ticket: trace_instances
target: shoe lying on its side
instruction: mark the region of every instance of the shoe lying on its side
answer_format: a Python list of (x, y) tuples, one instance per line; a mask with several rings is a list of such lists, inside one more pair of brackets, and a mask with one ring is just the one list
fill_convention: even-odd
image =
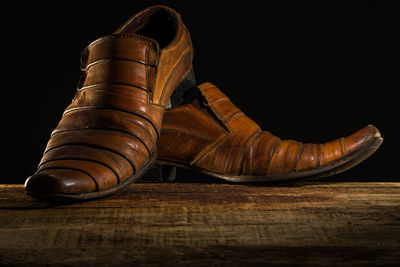
[(137, 13), (112, 34), (95, 40), (82, 53), (82, 76), (78, 86), (78, 90), (72, 102), (66, 109), (58, 126), (52, 133), (36, 173), (27, 179), (25, 186), (27, 194), (40, 198), (82, 200), (100, 198), (114, 193), (141, 177), (156, 159), (156, 147), (165, 107), (171, 95), (179, 85), (194, 86), (190, 83), (193, 52), (189, 34), (178, 13), (168, 7), (154, 6)]
[(303, 178), (319, 178), (339, 173), (356, 165), (370, 156), (379, 147), (383, 140), (379, 132), (374, 126), (370, 125), (345, 138), (341, 138), (322, 144), (305, 144), (292, 140), (282, 140), (267, 131), (262, 131), (259, 126), (244, 114), (216, 87), (209, 83), (205, 83), (192, 90), (198, 90), (199, 95), (189, 102), (173, 108), (165, 113), (161, 133), (158, 144), (158, 157), (157, 162), (162, 165), (178, 166), (196, 171), (234, 182), (251, 182), (293, 180)]

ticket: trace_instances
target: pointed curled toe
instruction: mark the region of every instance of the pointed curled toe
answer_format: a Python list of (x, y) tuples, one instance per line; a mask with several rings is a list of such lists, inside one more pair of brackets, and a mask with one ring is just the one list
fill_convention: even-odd
[(62, 198), (78, 200), (96, 199), (115, 193), (140, 178), (155, 161), (157, 155), (156, 146), (166, 105), (175, 89), (181, 84), (192, 86), (187, 79), (191, 74), (193, 52), (190, 37), (178, 14), (172, 9), (162, 6), (154, 6), (137, 13), (114, 33), (95, 40), (82, 52), (81, 63), (82, 74), (75, 97), (65, 111), (57, 127), (52, 133), (36, 173), (27, 179), (25, 185), (26, 193), (37, 198)]
[(199, 92), (199, 96), (192, 101), (169, 110), (165, 114), (158, 146), (159, 155), (157, 160), (160, 164), (177, 166), (187, 168), (227, 180), (238, 182), (275, 181), (325, 177), (345, 170), (354, 166), (370, 156), (379, 147), (383, 140), (378, 130), (372, 125), (367, 126), (347, 137), (320, 144), (304, 143), (292, 140), (283, 140), (267, 131), (262, 131), (259, 126), (234, 105), (219, 89), (210, 83), (204, 83), (196, 88)]

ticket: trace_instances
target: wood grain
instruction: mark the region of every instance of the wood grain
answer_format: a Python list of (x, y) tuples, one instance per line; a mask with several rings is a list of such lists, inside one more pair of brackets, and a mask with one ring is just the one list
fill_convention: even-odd
[(257, 266), (263, 265), (276, 266), (288, 265), (299, 266), (309, 265), (318, 266), (353, 266), (398, 265), (400, 261), (400, 183), (314, 183), (265, 186), (195, 183), (142, 183), (133, 185), (125, 191), (111, 197), (95, 201), (64, 205), (53, 205), (35, 200), (25, 195), (22, 185), (0, 185), (0, 264), (9, 265), (101, 265), (114, 266), (127, 265), (152, 266), (163, 265), (169, 266), (204, 265)]

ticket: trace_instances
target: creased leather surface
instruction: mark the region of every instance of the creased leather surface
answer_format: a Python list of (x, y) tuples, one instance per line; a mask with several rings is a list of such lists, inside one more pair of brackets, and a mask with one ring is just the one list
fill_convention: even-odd
[[(57, 127), (52, 132), (36, 174), (30, 177), (26, 184), (26, 191), (46, 194), (59, 193), (71, 194), (100, 191), (117, 185), (126, 179), (130, 179), (156, 154), (156, 145), (160, 131), (164, 110), (164, 105), (176, 87), (191, 69), (192, 47), (189, 35), (178, 14), (168, 7), (155, 6), (137, 13), (124, 25), (111, 35), (104, 36), (94, 41), (82, 52), (81, 63), (82, 75), (75, 97), (65, 111)], [(131, 22), (138, 29), (144, 18), (148, 19), (158, 12), (169, 15), (176, 23), (176, 33), (170, 45), (161, 48), (156, 40), (129, 31)]]
[(165, 113), (161, 134), (158, 144), (159, 160), (174, 162), (199, 168), (216, 173), (228, 175), (239, 175), (264, 176), (288, 173), (296, 171), (315, 169), (338, 160), (355, 151), (377, 136), (379, 136), (379, 132), (374, 126), (370, 125), (345, 138), (341, 138), (321, 144), (306, 144), (292, 140), (283, 140), (267, 131), (262, 131), (259, 126), (236, 107), (223, 92), (211, 83), (205, 83), (198, 86), (208, 110), (208, 114), (192, 104), (187, 104), (171, 109)]

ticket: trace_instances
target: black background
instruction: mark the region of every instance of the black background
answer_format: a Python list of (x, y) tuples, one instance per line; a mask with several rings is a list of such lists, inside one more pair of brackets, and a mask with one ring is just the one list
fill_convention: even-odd
[[(400, 10), (395, 1), (364, 2), (360, 3), (331, 1), (293, 3), (279, 0), (280, 5), (272, 5), (267, 1), (87, 1), (88, 4), (53, 1), (49, 4), (22, 5), (19, 1), (2, 7), (2, 96), (1, 100), (2, 160), (0, 183), (23, 183), (35, 170), (52, 129), (56, 127), (63, 111), (74, 95), (80, 74), (79, 66), (80, 52), (94, 39), (112, 32), (134, 13), (153, 4), (165, 4), (177, 9), (191, 34), (195, 50), (194, 68), (199, 83), (209, 81), (217, 85), (230, 97), (232, 101), (263, 128), (282, 138), (288, 138), (306, 142), (322, 142), (345, 136), (369, 124), (374, 124), (381, 132), (385, 142), (371, 158), (347, 172), (326, 179), (346, 181), (398, 181), (397, 169), (400, 165), (400, 160), (397, 155), (399, 126), (398, 119), (398, 99), (400, 60), (399, 30)], [(196, 173), (183, 174), (196, 177)]]

